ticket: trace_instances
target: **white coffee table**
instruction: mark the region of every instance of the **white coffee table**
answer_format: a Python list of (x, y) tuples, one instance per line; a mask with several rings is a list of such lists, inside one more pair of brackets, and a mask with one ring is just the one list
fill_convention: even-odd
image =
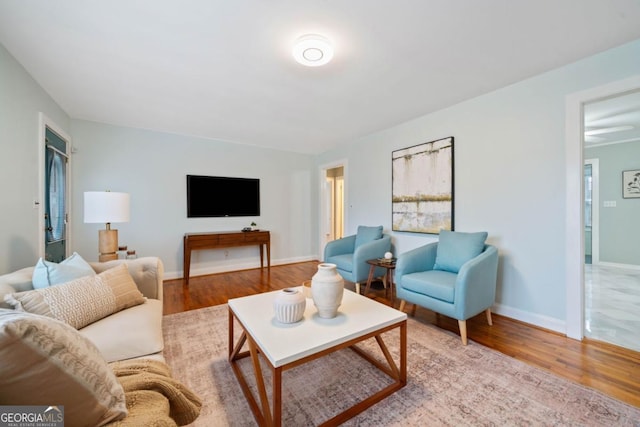
[[(303, 321), (288, 325), (281, 324), (274, 319), (273, 301), (278, 291), (265, 293), (229, 300), (229, 360), (258, 423), (267, 426), (280, 426), (282, 410), (282, 372), (341, 349), (349, 347), (393, 379), (393, 383), (327, 421), (322, 425), (338, 425), (358, 414), (406, 385), (406, 346), (407, 314), (350, 291), (346, 289), (337, 317), (330, 319), (319, 318), (312, 299), (308, 299)], [(381, 334), (395, 328), (399, 328), (400, 353), (398, 366), (382, 340)], [(254, 397), (237, 361), (250, 356), (252, 360), (260, 402)], [(366, 352), (354, 345), (370, 338), (375, 338), (388, 364), (381, 363)], [(272, 374), (272, 404), (270, 405), (260, 367), (259, 352), (263, 355)], [(238, 340), (234, 344), (234, 324), (236, 320), (240, 325), (242, 332)], [(246, 342), (249, 351), (242, 351)]]

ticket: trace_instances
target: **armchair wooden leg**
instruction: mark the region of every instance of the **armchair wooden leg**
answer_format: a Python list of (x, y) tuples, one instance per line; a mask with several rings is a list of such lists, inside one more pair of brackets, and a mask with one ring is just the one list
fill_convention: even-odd
[(357, 294), (360, 294), (360, 283), (356, 282), (355, 285), (355, 289)]
[(487, 320), (489, 325), (492, 326), (492, 317), (490, 308), (486, 309), (486, 314)]
[[(400, 311), (404, 311), (406, 305), (406, 301), (404, 300), (400, 300), (400, 305), (398, 309)], [(416, 310), (417, 304), (412, 304), (411, 316), (415, 316), (415, 312)]]
[(467, 333), (466, 320), (458, 320), (458, 321), (460, 332), (461, 337), (463, 345), (467, 346)]

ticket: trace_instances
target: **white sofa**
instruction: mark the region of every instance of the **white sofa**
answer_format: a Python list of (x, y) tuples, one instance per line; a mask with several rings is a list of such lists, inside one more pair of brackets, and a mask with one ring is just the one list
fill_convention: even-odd
[[(162, 330), (163, 265), (160, 259), (156, 257), (145, 257), (133, 260), (116, 260), (104, 263), (89, 263), (95, 272), (99, 273), (123, 263), (127, 265), (128, 270), (141, 293), (146, 297), (146, 301), (142, 304), (131, 307), (115, 313), (79, 329), (79, 332), (93, 342), (107, 362), (111, 362), (143, 357), (164, 361), (162, 354), (164, 344)], [(5, 294), (25, 291), (33, 289), (32, 278), (34, 267), (29, 267), (4, 275), (0, 275), (0, 308), (12, 308), (3, 301)]]
[[(188, 425), (198, 417), (203, 401), (187, 387), (174, 378), (163, 356), (162, 310), (163, 265), (160, 259), (153, 257), (88, 264), (75, 254), (66, 259), (75, 261), (46, 266), (47, 286), (42, 286), (42, 264), (0, 276), (0, 403), (7, 405), (32, 405), (36, 408), (57, 408), (57, 416), (62, 417), (66, 425), (85, 427), (103, 426), (122, 427)], [(71, 278), (69, 267), (81, 265), (79, 277)], [(32, 291), (33, 271), (38, 289)], [(59, 406), (51, 407), (53, 401)]]

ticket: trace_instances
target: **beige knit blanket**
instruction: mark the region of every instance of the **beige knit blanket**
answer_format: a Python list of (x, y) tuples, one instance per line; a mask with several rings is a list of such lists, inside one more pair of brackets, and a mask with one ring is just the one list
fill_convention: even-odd
[(109, 363), (125, 392), (128, 414), (124, 419), (108, 424), (108, 426), (118, 427), (139, 426), (182, 426), (193, 422), (199, 415), (202, 403), (200, 398), (180, 382), (172, 378), (169, 366), (160, 361), (148, 359), (131, 360)]

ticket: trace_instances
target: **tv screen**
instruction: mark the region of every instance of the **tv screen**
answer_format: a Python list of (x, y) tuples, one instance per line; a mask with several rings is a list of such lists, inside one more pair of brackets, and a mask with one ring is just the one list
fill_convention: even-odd
[(260, 179), (187, 175), (187, 217), (222, 217), (245, 216), (260, 216)]

